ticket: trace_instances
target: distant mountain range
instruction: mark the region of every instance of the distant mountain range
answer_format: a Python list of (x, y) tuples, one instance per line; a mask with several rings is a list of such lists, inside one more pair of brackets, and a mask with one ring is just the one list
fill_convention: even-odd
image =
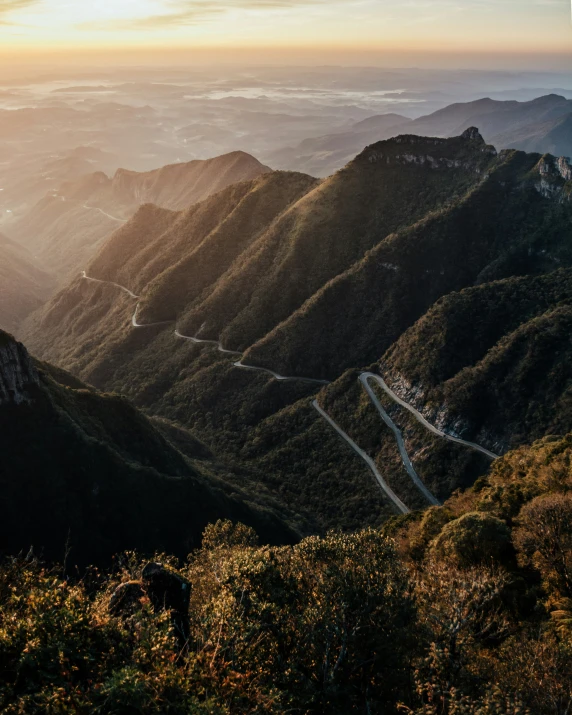
[[(180, 213), (146, 205), (108, 241), (86, 271), (97, 282), (76, 278), (27, 322), (24, 334), (35, 352), (101, 388), (123, 392), (147, 410), (185, 425), (216, 451), (248, 469), (261, 488), (272, 490), (290, 510), (313, 516), (320, 528), (350, 528), (387, 519), (395, 511), (364, 463), (312, 406), (313, 398), (351, 439), (374, 458), (394, 491), (412, 509), (428, 503), (408, 476), (394, 438), (356, 377), (366, 368), (380, 372), (390, 385), (443, 430), (478, 443), (496, 454), (545, 434), (571, 429), (570, 269), (572, 265), (572, 169), (565, 159), (510, 150), (497, 153), (472, 126), (455, 138), (426, 138), (410, 134), (370, 145), (340, 171), (321, 183), (301, 173), (275, 172), (233, 185)], [(431, 434), (405, 410), (380, 392), (379, 397), (403, 433), (418, 474), (440, 500), (474, 480), (489, 467), (486, 456)], [(260, 367), (283, 376), (330, 380), (332, 384), (277, 380), (271, 374), (235, 368), (238, 357), (217, 350), (217, 346), (240, 353), (241, 365)]]
[(104, 241), (117, 227), (129, 219), (142, 204), (153, 203), (165, 208), (178, 210), (204, 199), (233, 183), (254, 178), (271, 170), (246, 153), (240, 151), (212, 159), (171, 165), (150, 172), (136, 172), (119, 169), (112, 178), (101, 172), (91, 173), (62, 184), (58, 191), (48, 194), (18, 221), (10, 226), (10, 234), (35, 254), (45, 267), (53, 272), (60, 281), (84, 267)]
[(487, 142), (499, 149), (512, 148), (531, 152), (550, 153), (559, 156), (572, 156), (572, 101), (556, 94), (551, 94), (526, 102), (494, 100), (487, 98), (471, 102), (454, 104), (423, 117), (413, 120), (394, 114), (380, 115), (357, 123), (348, 131), (305, 140), (297, 146), (278, 150), (265, 156), (265, 160), (274, 167), (307, 172), (317, 176), (328, 176), (343, 166), (366, 145), (404, 133), (427, 136), (446, 137), (459, 135), (470, 126), (477, 126)]

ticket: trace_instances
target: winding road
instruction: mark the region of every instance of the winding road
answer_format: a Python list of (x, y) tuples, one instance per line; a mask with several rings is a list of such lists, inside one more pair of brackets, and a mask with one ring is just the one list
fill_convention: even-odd
[(427, 420), (415, 407), (406, 402), (395, 393), (391, 389), (380, 376), (370, 372), (360, 374), (360, 381), (364, 375), (367, 380), (371, 378), (375, 380), (389, 396), (398, 404), (406, 409), (427, 429), (431, 432), (445, 439), (477, 451), (483, 454), (493, 460), (500, 456), (475, 443), (447, 434), (430, 423)]
[(368, 381), (372, 379), (377, 382), (382, 379), (370, 372), (364, 372), (360, 374), (359, 379), (367, 393), (370, 399), (380, 414), (381, 418), (385, 423), (393, 432), (395, 436), (400, 454), (405, 468), (415, 485), (431, 505), (440, 505), (439, 501), (424, 484), (416, 472), (406, 450), (402, 433), (385, 410)]
[(373, 459), (353, 441), (349, 435), (343, 431), (335, 421), (322, 409), (315, 398), (311, 404), (318, 412), (366, 463), (384, 492), (397, 508), (400, 513), (405, 514), (411, 511), (399, 498), (387, 483), (379, 471)]
[[(114, 282), (97, 279), (87, 276), (86, 271), (82, 271), (82, 278), (88, 281), (92, 282), (112, 285), (127, 293), (131, 297), (137, 300), (140, 296), (135, 294), (127, 288), (119, 284)], [(135, 326), (138, 327), (144, 327), (142, 326)]]
[[(443, 438), (478, 451), (495, 460), (498, 456), (477, 444), (447, 434), (430, 424), (421, 413), (394, 393), (380, 376), (370, 372), (362, 372), (359, 376), (360, 382), (386, 425), (393, 431), (404, 466), (413, 483), (432, 506), (441, 504), (424, 484), (416, 472), (406, 450), (402, 433), (386, 411), (368, 381), (373, 380), (387, 393), (390, 398), (413, 414), (416, 419), (431, 432)], [(410, 509), (403, 503), (387, 483), (379, 471), (373, 459), (353, 441), (349, 435), (322, 409), (315, 398), (311, 404), (322, 417), (350, 446), (366, 464), (384, 492), (401, 514), (409, 513)], [(327, 385), (331, 381), (295, 376), (284, 376), (269, 369), (244, 364), (239, 360), (232, 363), (233, 367), (268, 374), (278, 381), (298, 381), (312, 384)], [(219, 341), (183, 335), (176, 328), (174, 333), (177, 338), (195, 343), (215, 346), (220, 353), (242, 356), (241, 352), (225, 349)], [(133, 313), (131, 324), (133, 328), (143, 328), (171, 324), (176, 321), (164, 321), (142, 324), (137, 321), (139, 306), (138, 302)], [(97, 279), (87, 276), (86, 272), (82, 270), (82, 277), (88, 281), (112, 285), (127, 293), (131, 297), (138, 300), (140, 297), (125, 287), (115, 282)]]
[(90, 206), (82, 203), (82, 207), (86, 209), (91, 210), (97, 211), (108, 218), (112, 220), (117, 222), (126, 223), (128, 219), (121, 219), (112, 215), (97, 207)]

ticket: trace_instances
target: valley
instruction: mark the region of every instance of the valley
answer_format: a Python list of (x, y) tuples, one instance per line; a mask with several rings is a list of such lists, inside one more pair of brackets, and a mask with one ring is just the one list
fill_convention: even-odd
[[(37, 39), (51, 22), (85, 44), (81, 57), (98, 56), (90, 40), (125, 38), (121, 62), (108, 50), (90, 67), (53, 58), (46, 66), (2, 64), (0, 87), (0, 713), (21, 715), (570, 715), (572, 696), (572, 90), (562, 58), (535, 52), (532, 70), (513, 51), (527, 17), (533, 42), (557, 3), (523, 7), (498, 55), (460, 55), (442, 40), (441, 28), (456, 24), (455, 42), (495, 41), (504, 13), (502, 4), (466, 3), (462, 13), (448, 3), (386, 4), (341, 2), (192, 4), (157, 1), (145, 19), (141, 3), (62, 6), (25, 0), (0, 6), (1, 53), (21, 35)], [(364, 67), (369, 33), (381, 36), (393, 13), (406, 19), (408, 43), (434, 42), (430, 66), (417, 67), (417, 50)], [(344, 43), (359, 26), (359, 48), (314, 51), (334, 64), (307, 62), (306, 33), (325, 39), (342, 17)], [(223, 47), (235, 30), (247, 44), (263, 27), (276, 48), (256, 48), (254, 65), (235, 61), (245, 49)], [(301, 38), (290, 67), (273, 63), (289, 34)], [(213, 28), (225, 26), (214, 64), (203, 61)], [(143, 37), (173, 39), (162, 62), (157, 47), (134, 46)]]
[[(101, 389), (123, 392), (147, 412), (178, 422), (226, 459), (247, 469), (255, 483), (276, 493), (286, 507), (327, 528), (350, 528), (358, 513), (366, 523), (379, 524), (391, 513), (443, 502), (457, 487), (470, 485), (498, 455), (552, 428), (536, 414), (533, 431), (517, 410), (504, 412), (504, 427), (496, 423), (494, 407), (483, 420), (458, 404), (460, 394), (478, 394), (478, 383), (463, 392), (437, 392), (423, 376), (422, 388), (412, 389), (409, 364), (396, 366), (393, 356), (409, 354), (394, 347), (423, 325), (443, 300), (472, 291), (493, 291), (506, 280), (543, 283), (557, 294), (570, 261), (566, 167), (546, 157), (514, 151), (497, 152), (472, 128), (455, 139), (428, 139), (407, 135), (368, 147), (342, 171), (322, 183), (302, 174), (273, 171), (231, 186), (181, 212), (146, 205), (114, 233), (86, 270), (25, 323), (22, 335), (33, 351)], [(311, 472), (320, 476), (301, 487), (297, 464), (309, 469), (303, 453), (312, 454)], [(333, 508), (351, 492), (357, 473), (363, 488), (341, 513)], [(416, 366), (425, 365), (431, 341), (410, 349)], [(569, 413), (567, 392), (550, 415), (565, 424)], [(498, 322), (516, 341), (520, 317)], [(347, 466), (328, 477), (333, 460)], [(340, 239), (352, 224), (352, 246)], [(510, 365), (522, 358), (513, 351), (506, 354)], [(542, 377), (532, 390), (542, 395)]]

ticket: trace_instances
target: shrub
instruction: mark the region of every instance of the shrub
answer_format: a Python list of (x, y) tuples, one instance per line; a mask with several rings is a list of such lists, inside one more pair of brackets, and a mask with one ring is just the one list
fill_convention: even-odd
[(478, 512), (470, 512), (445, 525), (438, 537), (434, 540), (431, 546), (431, 551), (434, 558), (441, 559), (461, 567), (469, 567), (474, 565), (494, 562), (507, 565), (512, 562), (514, 553), (512, 547), (510, 530), (504, 522), (496, 517), (486, 513)]

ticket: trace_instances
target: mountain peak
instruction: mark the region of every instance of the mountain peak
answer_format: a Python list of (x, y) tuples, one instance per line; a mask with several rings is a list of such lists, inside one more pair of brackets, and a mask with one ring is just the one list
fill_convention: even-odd
[(427, 137), (406, 134), (379, 142), (366, 148), (354, 161), (359, 162), (365, 160), (372, 163), (423, 165), (432, 169), (462, 169), (480, 173), (492, 158), (497, 155), (495, 148), (486, 144), (478, 129), (470, 126), (461, 136), (447, 138), (435, 137)]
[(461, 134), (461, 138), (473, 141), (477, 141), (482, 144), (486, 142), (480, 133), (479, 129), (473, 126), (468, 128)]

